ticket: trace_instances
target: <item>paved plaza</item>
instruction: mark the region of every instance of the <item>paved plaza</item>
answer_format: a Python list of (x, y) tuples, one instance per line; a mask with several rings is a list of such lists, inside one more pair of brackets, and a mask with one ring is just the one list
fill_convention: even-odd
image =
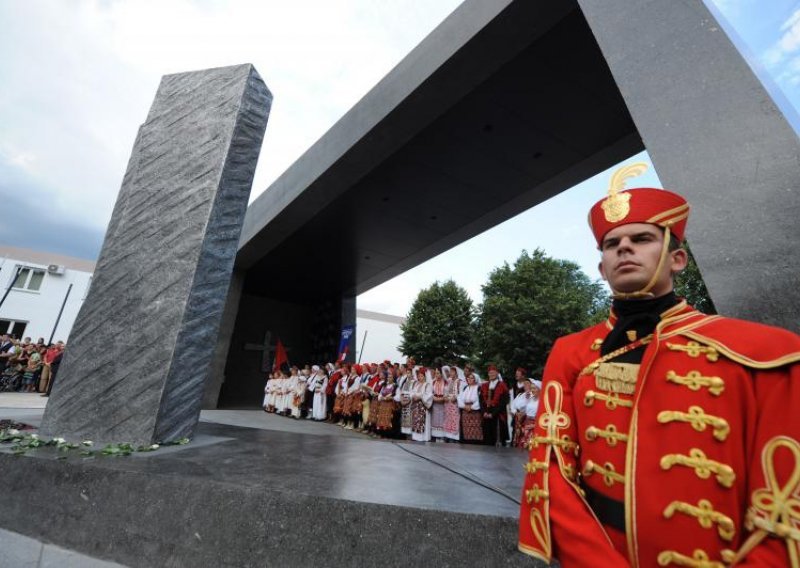
[[(443, 443), (417, 443), (374, 438), (330, 424), (280, 417), (257, 410), (203, 410), (195, 439), (189, 445), (164, 447), (152, 453), (138, 453), (126, 458), (69, 458), (63, 462), (80, 462), (90, 468), (137, 474), (144, 473), (162, 479), (178, 477), (188, 482), (212, 486), (233, 485), (284, 494), (393, 507), (501, 517), (510, 524), (515, 523), (522, 484), (525, 452), (515, 449)], [(0, 398), (0, 419), (9, 419), (38, 427), (47, 399), (37, 394), (1, 393)], [(17, 551), (13, 565), (47, 566), (46, 560), (61, 549), (45, 541), (38, 541), (6, 531), (0, 534), (0, 541)], [(19, 459), (49, 460), (52, 456), (40, 451)]]

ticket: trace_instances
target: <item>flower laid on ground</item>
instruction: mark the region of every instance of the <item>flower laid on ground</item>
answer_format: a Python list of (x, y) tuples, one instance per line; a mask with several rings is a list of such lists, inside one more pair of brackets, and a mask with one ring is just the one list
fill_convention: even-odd
[(157, 450), (163, 446), (176, 445), (184, 445), (190, 442), (190, 438), (181, 438), (175, 441), (156, 443), (148, 445), (135, 446), (130, 443), (111, 443), (106, 445), (99, 451), (87, 449), (93, 447), (94, 442), (90, 440), (85, 440), (79, 443), (68, 443), (64, 437), (57, 437), (50, 439), (44, 439), (35, 433), (22, 432), (14, 428), (0, 429), (0, 443), (11, 443), (11, 450), (16, 455), (22, 455), (32, 449), (44, 447), (54, 447), (63, 455), (58, 455), (56, 459), (63, 459), (67, 457), (66, 453), (74, 449), (82, 449), (80, 455), (86, 457), (94, 457), (98, 454), (104, 456), (128, 456), (135, 452), (148, 452)]

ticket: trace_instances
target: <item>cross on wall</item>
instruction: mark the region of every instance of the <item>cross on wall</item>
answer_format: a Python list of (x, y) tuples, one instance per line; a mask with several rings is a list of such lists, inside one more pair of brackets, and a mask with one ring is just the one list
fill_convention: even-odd
[[(276, 349), (276, 344), (272, 344), (272, 335), (270, 330), (266, 330), (262, 344), (245, 343), (243, 347), (245, 351), (262, 351), (261, 372), (269, 372), (271, 369), (271, 362)], [(284, 348), (287, 353), (290, 351), (290, 348), (284, 344)]]

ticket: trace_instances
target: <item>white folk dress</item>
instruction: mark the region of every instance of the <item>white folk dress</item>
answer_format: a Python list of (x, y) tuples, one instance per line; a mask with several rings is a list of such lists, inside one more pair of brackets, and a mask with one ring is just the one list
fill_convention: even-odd
[(315, 420), (325, 420), (327, 411), (326, 404), (326, 397), (325, 393), (328, 383), (328, 377), (322, 374), (318, 374), (311, 378), (314, 382), (312, 386), (313, 390), (313, 395), (312, 418)]
[(433, 392), (431, 382), (414, 380), (411, 389), (411, 413), (412, 423), (411, 432), (413, 440), (426, 442), (431, 440), (431, 407), (433, 403)]

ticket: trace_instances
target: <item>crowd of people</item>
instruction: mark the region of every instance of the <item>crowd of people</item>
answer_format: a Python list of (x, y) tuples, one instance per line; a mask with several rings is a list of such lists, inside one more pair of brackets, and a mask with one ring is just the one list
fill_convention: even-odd
[(418, 366), (410, 358), (406, 364), (388, 362), (360, 364), (330, 363), (324, 366), (291, 367), (288, 374), (280, 369), (270, 373), (264, 391), (263, 408), (266, 412), (295, 418), (329, 422), (376, 437), (405, 438), (422, 442), (434, 441), (457, 442), (503, 446), (525, 447), (531, 435), (539, 405), (540, 381), (529, 377), (524, 367), (516, 369), (514, 382), (508, 385), (494, 365), (488, 365), (486, 381), (470, 365), (463, 368), (452, 365), (430, 368)]
[(63, 340), (47, 345), (43, 337), (34, 344), (29, 336), (21, 340), (7, 334), (0, 335), (0, 392), (5, 391), (25, 392), (29, 393), (38, 392), (44, 396), (48, 396), (62, 359), (65, 346)]

